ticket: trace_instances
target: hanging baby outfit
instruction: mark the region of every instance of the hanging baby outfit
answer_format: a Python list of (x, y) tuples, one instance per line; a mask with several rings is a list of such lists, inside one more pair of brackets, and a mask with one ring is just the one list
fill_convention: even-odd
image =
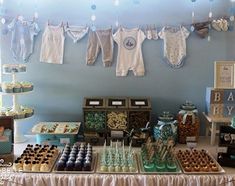
[(144, 64), (143, 59), (142, 52), (141, 48), (142, 44), (146, 37), (143, 31), (139, 28), (127, 29), (120, 27), (117, 31), (113, 36), (113, 37), (115, 41), (118, 45), (118, 52), (117, 61), (116, 72), (116, 76), (127, 76), (129, 70), (132, 70), (135, 76), (144, 76), (145, 72)]
[(57, 64), (61, 64), (63, 63), (64, 47), (64, 42), (65, 38), (64, 33), (64, 29), (62, 25), (54, 26), (47, 24), (44, 32), (42, 36), (42, 40), (40, 57), (40, 61), (43, 62)]
[(34, 40), (34, 36), (36, 36), (39, 32), (40, 30), (37, 23), (33, 21), (25, 21), (15, 18), (8, 26), (8, 30), (11, 31), (12, 31), (11, 48), (12, 53), (15, 60), (19, 62), (28, 62), (30, 56), (33, 52)]
[(181, 26), (180, 28), (166, 27), (163, 28), (159, 34), (159, 37), (164, 40), (164, 57), (167, 63), (173, 68), (180, 68), (183, 64), (183, 60), (185, 56), (186, 58), (186, 40), (190, 33), (185, 27)]
[(75, 43), (82, 39), (87, 33), (89, 29), (89, 27), (85, 26), (68, 26), (64, 28), (66, 29), (65, 30), (68, 35), (74, 42)]
[(112, 29), (108, 29), (106, 30), (102, 30), (90, 31), (89, 34), (87, 49), (86, 62), (87, 65), (93, 65), (96, 60), (100, 50), (101, 48), (102, 56), (102, 60), (105, 67), (108, 67), (112, 65), (113, 55), (113, 46)]

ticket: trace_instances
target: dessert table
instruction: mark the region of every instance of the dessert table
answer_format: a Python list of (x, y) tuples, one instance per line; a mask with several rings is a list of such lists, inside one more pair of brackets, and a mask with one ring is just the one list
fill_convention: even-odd
[[(188, 175), (184, 174), (176, 175), (160, 175), (122, 174), (100, 174), (96, 173), (92, 174), (61, 174), (51, 173), (47, 174), (43, 173), (15, 173), (10, 170), (1, 172), (0, 181), (1, 186), (1, 181), (4, 186), (45, 186), (89, 186), (87, 185), (96, 186), (142, 186), (171, 185), (187, 185), (194, 186), (198, 185), (203, 186), (215, 186), (219, 185), (224, 186), (230, 186), (235, 185), (235, 169), (233, 168), (223, 167), (226, 172), (225, 174), (213, 175)], [(217, 146), (210, 146), (210, 137), (200, 137), (199, 141), (198, 148), (203, 148), (209, 151), (214, 158), (216, 158), (216, 154)], [(18, 156), (27, 144), (15, 144), (15, 154)], [(186, 145), (177, 144), (175, 149), (183, 149), (187, 148)], [(26, 143), (35, 144), (35, 137), (30, 135), (30, 141)], [(102, 147), (93, 148), (98, 150)], [(136, 149), (137, 152), (140, 149)]]

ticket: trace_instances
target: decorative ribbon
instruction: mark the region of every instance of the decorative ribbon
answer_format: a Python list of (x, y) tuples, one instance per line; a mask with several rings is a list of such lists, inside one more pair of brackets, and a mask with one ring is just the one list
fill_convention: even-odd
[(178, 113), (183, 115), (183, 124), (187, 123), (186, 122), (187, 117), (190, 116), (192, 117), (192, 123), (195, 123), (195, 116), (198, 112), (198, 110), (197, 109), (191, 110), (193, 111), (182, 110)]
[(175, 125), (177, 122), (177, 120), (172, 121), (174, 122), (168, 122), (158, 121), (159, 126), (160, 124), (159, 130), (161, 131), (163, 127), (167, 125), (171, 125), (171, 126), (173, 133), (176, 133), (177, 131), (177, 127)]

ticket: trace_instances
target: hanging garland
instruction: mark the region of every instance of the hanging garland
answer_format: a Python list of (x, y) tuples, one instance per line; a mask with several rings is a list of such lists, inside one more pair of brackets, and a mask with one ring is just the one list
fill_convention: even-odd
[[(206, 34), (209, 42), (211, 40), (209, 32), (213, 26), (213, 24), (211, 28), (212, 17), (213, 17), (212, 6), (213, 0), (209, 0), (210, 6), (208, 17), (209, 17), (207, 22), (203, 22), (195, 23), (195, 5), (197, 1), (198, 0), (190, 0), (192, 4), (192, 12), (191, 17), (192, 15), (192, 21), (190, 29), (192, 32), (196, 32), (201, 38), (205, 38)], [(96, 12), (97, 6), (95, 0), (91, 0), (91, 7), (90, 5), (91, 11), (91, 18), (90, 16), (91, 22), (91, 27), (90, 25), (91, 30), (95, 31), (96, 29), (96, 25), (95, 23), (97, 18), (96, 17)], [(234, 4), (235, 0), (231, 0), (232, 5), (229, 12), (230, 16), (231, 17), (228, 17), (230, 22), (229, 29), (231, 31), (233, 30), (234, 18), (235, 11)], [(116, 12), (115, 25), (117, 28), (120, 24), (119, 15), (119, 11), (120, 0), (113, 0), (113, 3), (116, 8)], [(38, 0), (34, 0), (34, 18), (38, 20)], [(17, 4), (19, 8), (19, 14), (18, 19), (25, 19), (22, 15), (22, 0), (18, 0)], [(1, 15), (1, 23), (5, 25), (6, 20), (4, 19), (5, 15)], [(138, 0), (133, 0), (134, 5), (135, 3), (139, 4), (141, 2)], [(0, 0), (0, 6), (4, 6), (3, 5), (4, 0)], [(227, 31), (224, 29), (222, 29), (222, 31)], [(12, 17), (7, 17), (10, 18)]]
[(95, 0), (93, 0), (92, 3), (91, 7), (92, 13), (91, 17), (92, 25), (91, 27), (92, 31), (95, 31), (96, 29), (95, 23), (96, 19), (96, 13), (95, 15), (96, 10), (96, 7)]
[(116, 17), (115, 26), (118, 27), (119, 25), (119, 14), (118, 10), (119, 4), (119, 0), (114, 0), (114, 6), (116, 6)]
[(4, 0), (0, 0), (0, 4), (1, 14), (2, 19), (1, 17), (1, 23), (4, 24), (5, 24), (6, 21), (4, 17), (6, 13), (6, 10), (4, 6)]
[[(212, 11), (212, 4), (213, 0), (208, 0), (210, 1), (210, 5), (209, 16), (208, 14), (209, 19), (208, 19), (211, 23), (213, 14)], [(209, 24), (208, 27), (209, 31), (208, 32), (208, 38), (207, 38), (210, 43), (211, 39), (210, 32), (211, 28), (211, 24)]]
[(38, 15), (39, 17), (38, 12), (38, 0), (34, 0), (34, 19), (38, 19)]
[(229, 29), (231, 31), (233, 31), (234, 27), (233, 29), (234, 25), (235, 17), (234, 19), (235, 11), (235, 7), (234, 6), (235, 0), (231, 0), (231, 7), (229, 11), (230, 17), (229, 18), (230, 22), (229, 26), (230, 24)]
[(195, 4), (196, 0), (191, 0), (192, 4), (192, 16), (191, 14), (192, 18), (192, 24), (191, 28), (190, 28), (192, 32), (195, 30), (194, 25), (193, 27), (195, 16)]

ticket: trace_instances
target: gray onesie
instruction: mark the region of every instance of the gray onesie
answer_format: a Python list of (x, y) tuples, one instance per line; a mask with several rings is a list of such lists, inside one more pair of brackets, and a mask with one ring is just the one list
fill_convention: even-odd
[(112, 29), (106, 29), (108, 30), (104, 30), (90, 31), (89, 34), (87, 49), (86, 61), (87, 65), (93, 65), (94, 63), (95, 62), (101, 48), (102, 56), (102, 60), (105, 67), (107, 67), (111, 66), (113, 58), (113, 44), (112, 33)]

